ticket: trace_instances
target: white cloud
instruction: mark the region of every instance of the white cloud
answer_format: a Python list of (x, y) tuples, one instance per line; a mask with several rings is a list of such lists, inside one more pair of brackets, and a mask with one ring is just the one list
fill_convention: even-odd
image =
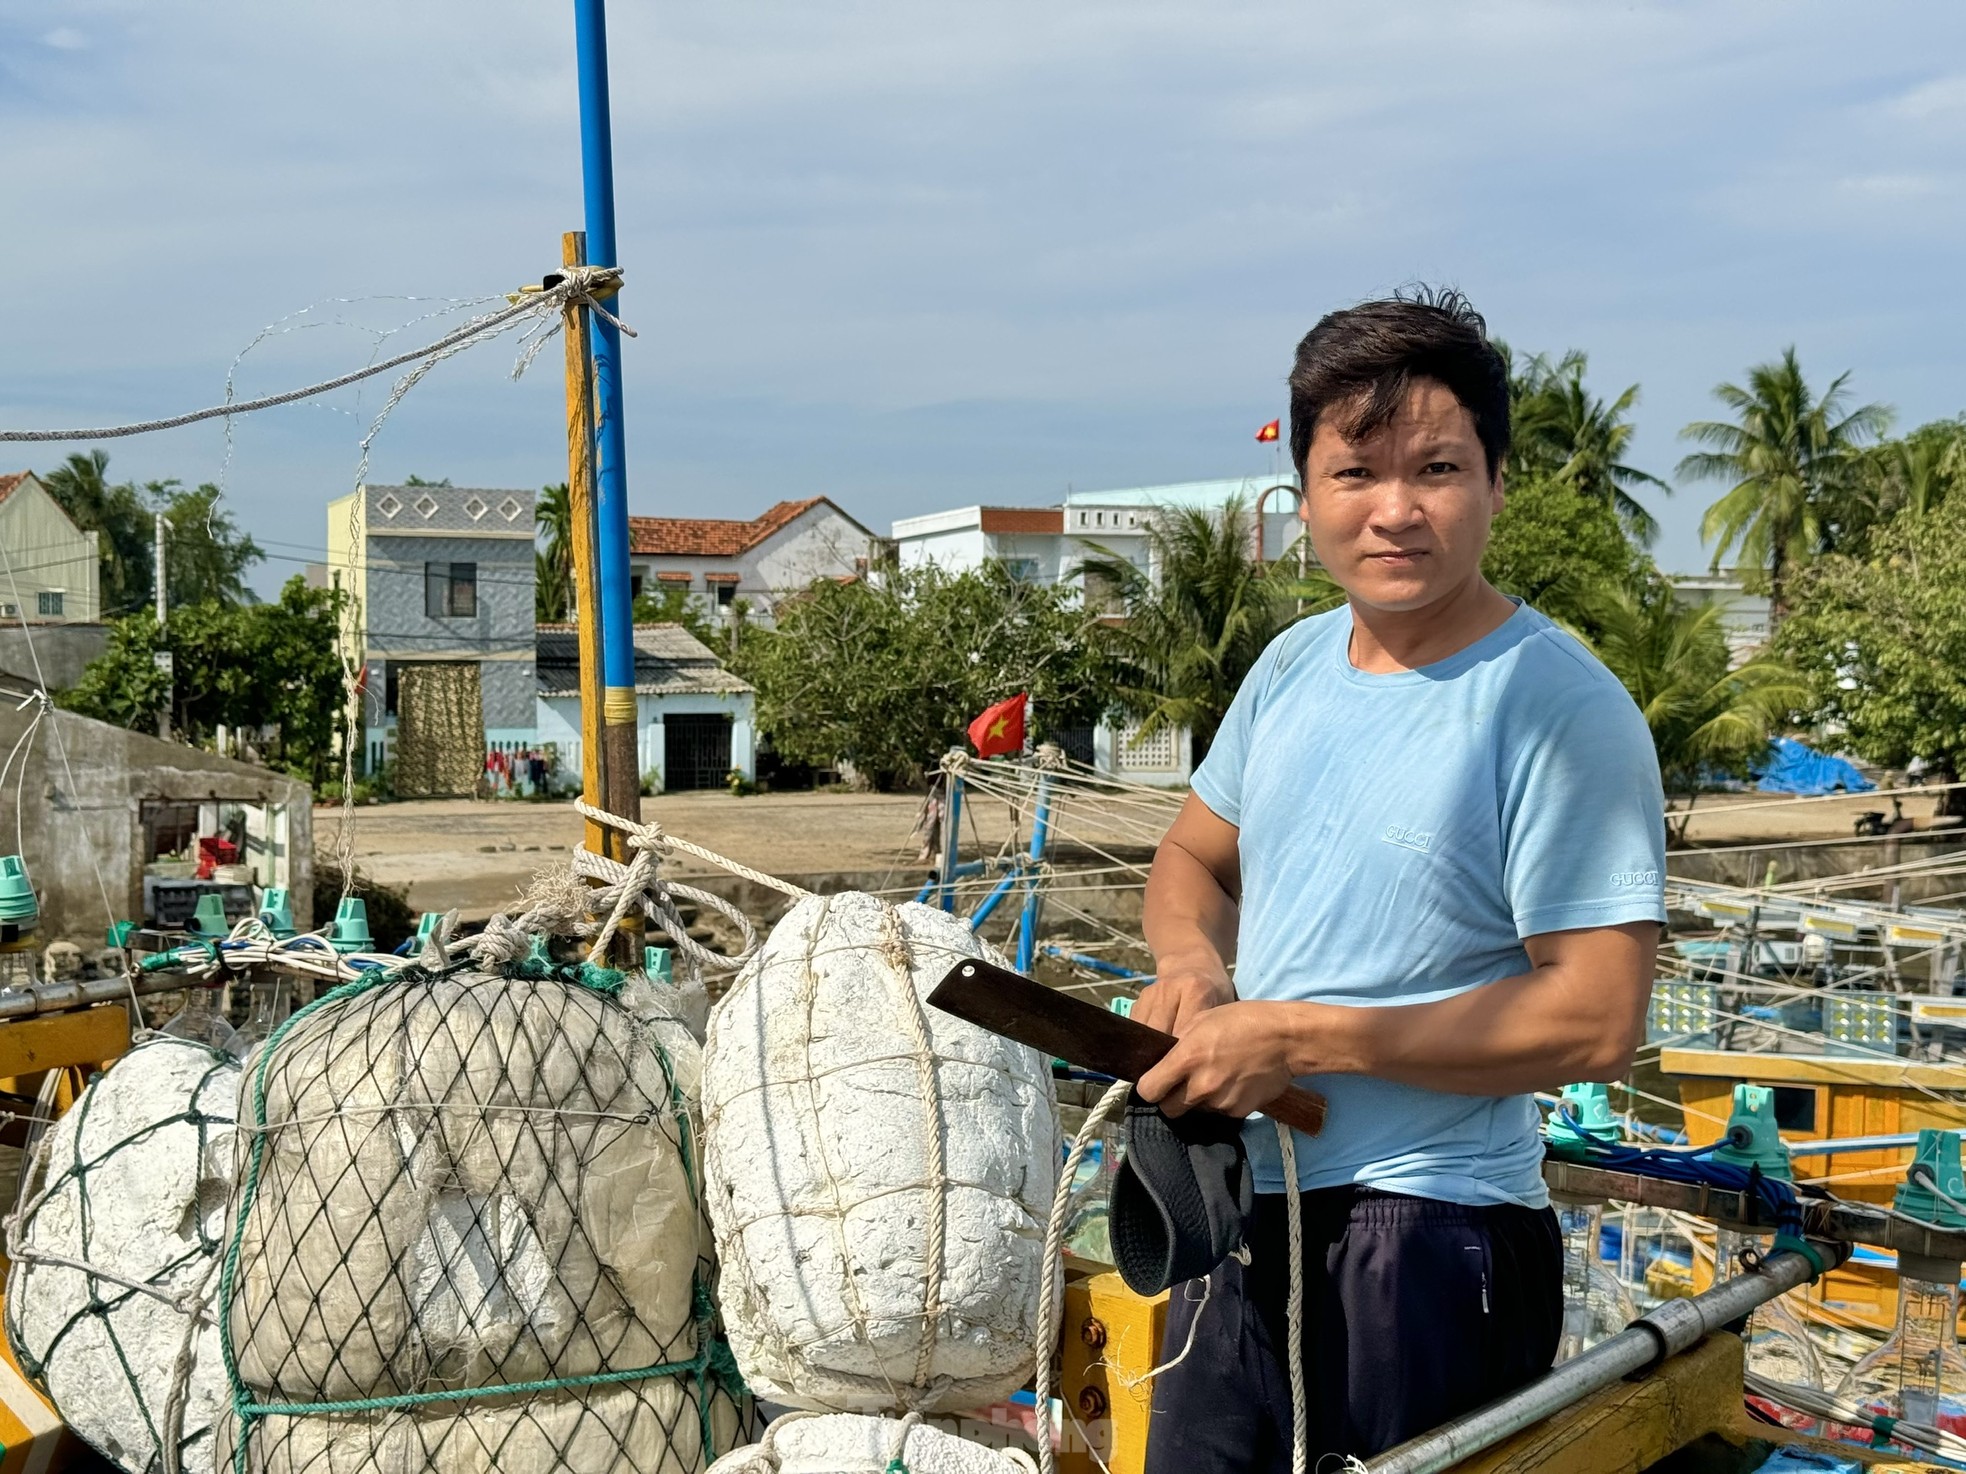
[(80, 31), (69, 27), (58, 27), (45, 34), (42, 38), (43, 44), (56, 50), (77, 51), (87, 49), (89, 42), (88, 37)]

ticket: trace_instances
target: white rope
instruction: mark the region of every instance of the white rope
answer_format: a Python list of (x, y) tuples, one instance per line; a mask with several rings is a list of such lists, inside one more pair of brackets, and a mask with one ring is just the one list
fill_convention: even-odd
[(1286, 1315), (1288, 1345), (1287, 1360), (1292, 1413), (1291, 1474), (1306, 1474), (1308, 1458), (1308, 1430), (1302, 1342), (1303, 1293), (1304, 1285), (1301, 1201), (1293, 1129), (1275, 1121), (1282, 1161), (1287, 1230), (1288, 1280)]
[(1102, 1127), (1125, 1108), (1132, 1087), (1124, 1081), (1113, 1083), (1089, 1113), (1075, 1137), (1060, 1174), (1047, 1223), (1039, 1289), (1040, 1306), (1035, 1335), (1034, 1399), (1038, 1418), (1038, 1465), (1040, 1474), (1056, 1474), (1055, 1454), (1049, 1432), (1052, 1357), (1063, 1307), (1059, 1283), (1069, 1202), (1078, 1168)]
[(123, 437), (176, 428), (205, 420), (246, 414), (327, 393), (421, 359), (435, 359), (498, 336), (527, 319), (540, 319), (546, 330), (529, 344), (514, 373), (520, 375), (559, 324), (545, 321), (568, 305), (586, 305), (632, 337), (635, 332), (603, 309), (597, 298), (618, 291), (623, 276), (619, 268), (594, 266), (561, 267), (553, 286), (522, 291), (509, 305), (473, 319), (427, 345), (302, 388), (247, 401), (230, 401), (187, 413), (124, 425), (81, 429), (0, 431), (0, 442), (35, 442), (97, 440)]

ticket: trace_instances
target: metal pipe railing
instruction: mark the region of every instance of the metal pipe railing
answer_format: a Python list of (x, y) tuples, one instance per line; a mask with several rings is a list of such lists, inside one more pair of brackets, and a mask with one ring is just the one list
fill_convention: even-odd
[(120, 976), (81, 981), (55, 982), (13, 987), (0, 992), (0, 1021), (16, 1020), (129, 1000), (133, 991), (139, 997), (162, 993), (183, 991), (188, 985), (182, 976), (154, 974), (133, 981)]
[[(1787, 1291), (1809, 1281), (1816, 1267), (1802, 1254), (1786, 1251), (1772, 1253), (1756, 1267), (1697, 1296), (1668, 1301), (1619, 1333), (1508, 1396), (1373, 1458), (1364, 1465), (1369, 1474), (1438, 1474), (1613, 1383), (1648, 1370)], [(1848, 1250), (1826, 1246), (1823, 1251), (1840, 1259)]]

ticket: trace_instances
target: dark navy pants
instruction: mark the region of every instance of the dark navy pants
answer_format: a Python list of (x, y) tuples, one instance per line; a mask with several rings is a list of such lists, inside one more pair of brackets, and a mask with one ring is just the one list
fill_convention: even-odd
[[(1561, 1239), (1553, 1212), (1512, 1206), (1472, 1207), (1348, 1188), (1303, 1192), (1304, 1266), (1303, 1343), (1311, 1470), (1335, 1468), (1334, 1454), (1368, 1458), (1515, 1389), (1550, 1368), (1561, 1331)], [(1286, 1474), (1291, 1460), (1291, 1406), (1286, 1355), (1287, 1247), (1285, 1204), (1282, 1194), (1260, 1194), (1248, 1237), (1248, 1264), (1231, 1257), (1204, 1281), (1174, 1287), (1160, 1360), (1171, 1360), (1194, 1338), (1186, 1358), (1157, 1377), (1145, 1474)]]

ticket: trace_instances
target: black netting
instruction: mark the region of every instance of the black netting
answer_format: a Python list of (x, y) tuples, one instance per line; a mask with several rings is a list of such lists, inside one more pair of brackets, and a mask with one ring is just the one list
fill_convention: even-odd
[(695, 1044), (673, 1020), (622, 1004), (617, 975), (531, 963), (504, 976), (459, 967), (436, 973), (413, 968), (338, 989), (288, 1022), (250, 1067), (241, 1106), (241, 1180), (219, 1288), (225, 1358), (239, 1420), (221, 1449), (221, 1466), (295, 1474), (569, 1468), (597, 1474), (681, 1474), (700, 1469), (739, 1432), (741, 1394), (715, 1323), (693, 1127)]

